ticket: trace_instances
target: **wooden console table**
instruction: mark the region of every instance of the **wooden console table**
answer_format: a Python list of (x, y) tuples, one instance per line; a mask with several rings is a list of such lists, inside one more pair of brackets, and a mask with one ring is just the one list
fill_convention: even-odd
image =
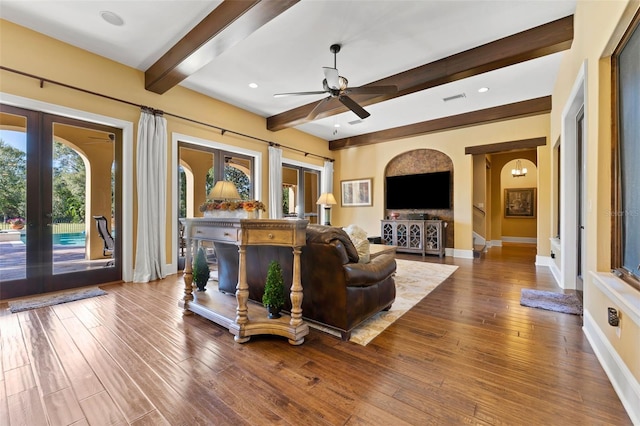
[[(228, 329), (234, 336), (235, 341), (242, 343), (247, 342), (252, 335), (271, 334), (287, 337), (291, 345), (301, 345), (309, 331), (308, 325), (302, 320), (302, 306), (303, 288), (301, 282), (300, 261), (301, 249), (306, 243), (306, 234), (307, 220), (243, 219), (192, 218), (179, 220), (184, 224), (186, 244), (184, 278), (185, 286), (184, 297), (177, 304), (184, 309), (184, 315), (196, 313)], [(293, 275), (290, 298), (292, 307), (290, 316), (285, 315), (277, 319), (268, 319), (266, 311), (261, 305), (254, 303), (247, 303), (249, 295), (246, 268), (246, 249), (247, 245), (265, 245), (288, 246), (293, 248)], [(213, 241), (239, 245), (239, 276), (235, 299), (213, 289), (194, 293), (193, 288), (192, 263), (192, 253), (196, 241)]]

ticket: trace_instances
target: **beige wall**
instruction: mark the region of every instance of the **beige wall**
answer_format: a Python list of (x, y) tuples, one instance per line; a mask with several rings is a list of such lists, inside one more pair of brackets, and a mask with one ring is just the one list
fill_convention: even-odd
[[(631, 318), (638, 318), (638, 307), (640, 303), (640, 292), (632, 289), (608, 273), (610, 266), (611, 223), (609, 214), (610, 206), (611, 164), (611, 91), (610, 54), (619, 41), (631, 18), (640, 6), (639, 1), (585, 1), (579, 0), (575, 15), (575, 34), (572, 48), (564, 55), (553, 94), (553, 108), (550, 121), (551, 139), (554, 141), (561, 137), (563, 108), (571, 101), (571, 92), (580, 70), (584, 65), (586, 86), (585, 103), (587, 158), (587, 198), (586, 245), (586, 274), (584, 283), (585, 329), (601, 360), (611, 360), (606, 367), (610, 377), (618, 377), (624, 382), (616, 384), (617, 391), (632, 397), (631, 401), (623, 396), (623, 402), (633, 405), (638, 416), (638, 396), (627, 389), (637, 389), (640, 378), (640, 325)], [(621, 312), (621, 327), (617, 330), (607, 324), (607, 307), (614, 307)], [(594, 273), (599, 271), (610, 277), (611, 287), (602, 283), (608, 280), (596, 280)], [(615, 362), (618, 356), (634, 377), (624, 377), (624, 369)], [(552, 148), (547, 146), (546, 155), (552, 157)], [(548, 187), (550, 193), (554, 184), (550, 182)]]

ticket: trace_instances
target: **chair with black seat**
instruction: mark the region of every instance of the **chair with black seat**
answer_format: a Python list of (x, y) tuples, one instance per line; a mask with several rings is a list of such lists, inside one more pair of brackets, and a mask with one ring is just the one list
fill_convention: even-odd
[[(106, 217), (102, 216), (92, 216), (96, 221), (97, 228), (98, 232), (104, 243), (103, 248), (103, 256), (107, 257), (113, 257), (114, 247), (114, 240), (111, 234), (108, 229), (107, 225), (107, 221)], [(111, 260), (104, 266), (113, 266), (115, 261)]]

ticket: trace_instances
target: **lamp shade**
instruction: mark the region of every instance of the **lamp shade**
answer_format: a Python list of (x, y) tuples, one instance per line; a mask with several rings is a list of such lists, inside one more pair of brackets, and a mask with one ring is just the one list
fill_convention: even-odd
[(222, 200), (239, 199), (241, 198), (234, 183), (229, 181), (223, 181), (225, 180), (216, 182), (208, 197), (213, 200)]
[(318, 199), (316, 204), (321, 205), (333, 205), (337, 204), (336, 200), (333, 194), (331, 193), (322, 193)]

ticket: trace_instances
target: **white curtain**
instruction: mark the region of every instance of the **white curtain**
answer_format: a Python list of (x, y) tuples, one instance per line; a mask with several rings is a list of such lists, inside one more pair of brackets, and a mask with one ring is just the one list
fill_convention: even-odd
[[(322, 182), (322, 186), (321, 193), (333, 193), (333, 172), (334, 174), (333, 165), (333, 161), (324, 161), (324, 168)], [(336, 194), (333, 195), (336, 196)]]
[(166, 251), (166, 185), (167, 163), (167, 140), (166, 119), (143, 108), (138, 126), (137, 153), (137, 189), (138, 209), (136, 255), (133, 281), (138, 282), (147, 282), (165, 277)]
[(269, 157), (269, 218), (274, 219), (283, 218), (282, 205), (282, 149), (270, 145), (268, 149)]

